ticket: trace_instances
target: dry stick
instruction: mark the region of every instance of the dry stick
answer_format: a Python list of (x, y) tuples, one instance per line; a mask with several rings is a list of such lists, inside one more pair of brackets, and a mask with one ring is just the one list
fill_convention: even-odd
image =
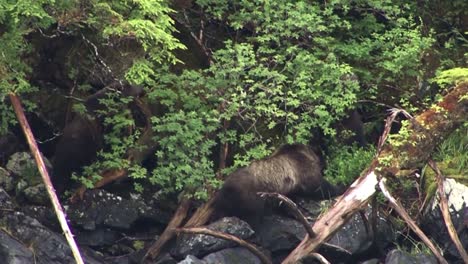
[(252, 244), (235, 236), (211, 230), (206, 228), (199, 227), (196, 227), (192, 228), (179, 228), (175, 229), (175, 232), (180, 233), (184, 233), (203, 234), (227, 240), (232, 241), (246, 248), (254, 254), (265, 264), (270, 264), (272, 263), (270, 259)]
[(432, 242), (422, 231), (411, 218), (405, 210), (397, 200), (392, 196), (388, 190), (385, 185), (385, 179), (379, 180), (379, 185), (380, 189), (390, 204), (391, 207), (395, 209), (400, 216), (407, 222), (410, 227), (421, 239), (430, 249), (437, 258), (439, 263), (448, 264), (448, 263), (436, 247)]
[(277, 199), (285, 203), (287, 206), (291, 211), (298, 221), (302, 222), (300, 223), (305, 227), (307, 234), (308, 232), (309, 237), (313, 238), (317, 236), (316, 235), (313, 230), (312, 227), (303, 214), (298, 208), (296, 204), (291, 200), (285, 196), (278, 193), (257, 192), (261, 197), (269, 197)]
[(316, 260), (323, 264), (330, 264), (330, 262), (325, 258), (321, 255), (317, 253), (311, 253), (310, 256), (314, 257)]
[(386, 120), (384, 131), (381, 137), (379, 138), (378, 149), (375, 159), (369, 167), (348, 189), (338, 200), (330, 210), (324, 215), (319, 218), (313, 225), (319, 232), (316, 237), (306, 236), (298, 246), (283, 260), (282, 264), (290, 264), (299, 262), (303, 257), (314, 250), (333, 234), (332, 233), (347, 222), (351, 215), (360, 210), (367, 204), (367, 200), (373, 196), (376, 190), (375, 189), (378, 183), (378, 178), (374, 168), (378, 165), (377, 156), (382, 150), (382, 148), (390, 132), (391, 125), (399, 112), (398, 110), (392, 110), (391, 114)]
[(20, 125), (25, 135), (32, 153), (36, 161), (38, 168), (46, 187), (48, 194), (53, 206), (58, 219), (67, 241), (70, 247), (75, 259), (76, 263), (80, 264), (84, 264), (83, 260), (81, 256), (77, 245), (73, 238), (72, 233), (67, 224), (67, 221), (63, 210), (61, 206), (52, 184), (43, 159), (41, 155), (36, 142), (33, 134), (25, 116), (24, 111), (22, 107), (19, 99), (16, 94), (10, 92), (9, 97)]
[(440, 198), (440, 209), (446, 225), (448, 232), (458, 251), (464, 262), (468, 264), (468, 255), (461, 242), (454, 227), (449, 211), (448, 203), (447, 198), (445, 194), (444, 188), (444, 184), (445, 178), (434, 161), (429, 160), (429, 164), (432, 169), (436, 172), (437, 176), (438, 190)]
[(166, 228), (156, 242), (149, 248), (142, 261), (143, 263), (147, 259), (155, 259), (159, 254), (163, 248), (167, 241), (169, 241), (174, 235), (174, 229), (180, 226), (183, 221), (187, 215), (191, 203), (190, 199), (185, 198), (180, 204), (177, 210), (169, 223)]

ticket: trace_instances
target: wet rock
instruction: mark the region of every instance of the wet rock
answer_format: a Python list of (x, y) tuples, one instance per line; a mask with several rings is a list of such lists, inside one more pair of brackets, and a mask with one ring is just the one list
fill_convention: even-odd
[(361, 264), (377, 264), (381, 263), (379, 259), (372, 259), (368, 260), (365, 261), (359, 263)]
[(1, 230), (0, 231), (0, 260), (2, 260), (2, 263), (14, 264), (29, 263), (34, 263), (34, 255), (31, 249), (30, 249), (25, 245), (19, 242), (8, 234)]
[(180, 264), (206, 264), (205, 262), (192, 255), (187, 255), (185, 259), (177, 263)]
[[(29, 186), (31, 186), (42, 182), (41, 177), (38, 170), (34, 159), (29, 152), (18, 152), (13, 154), (7, 162), (6, 169), (16, 176), (21, 176), (21, 179), (25, 179), (28, 183)], [(43, 157), (47, 168), (50, 172), (51, 167), (51, 163), (44, 157)]]
[(41, 183), (34, 186), (30, 186), (26, 188), (22, 191), (22, 194), (26, 200), (32, 204), (39, 205), (49, 205), (50, 203), (50, 199), (47, 192), (46, 188), (44, 184)]
[(230, 248), (224, 249), (220, 251), (212, 253), (208, 255), (202, 259), (203, 263), (210, 264), (217, 264), (221, 263), (226, 264), (236, 264), (240, 263), (247, 264), (260, 264), (262, 263), (259, 258), (247, 249), (240, 247)]
[(53, 230), (56, 231), (60, 232), (61, 231), (59, 223), (57, 219), (57, 217), (53, 209), (49, 207), (45, 206), (37, 205), (27, 205), (21, 207), (21, 211), (25, 214), (33, 218), (37, 219), (40, 223)]
[(419, 253), (415, 255), (411, 255), (408, 253), (404, 252), (400, 250), (393, 250), (388, 253), (386, 258), (385, 260), (385, 264), (394, 264), (411, 263), (418, 264), (416, 263), (432, 264), (436, 264), (438, 263), (435, 257), (434, 256), (421, 253)]
[(135, 202), (115, 195), (103, 190), (90, 190), (85, 193), (83, 201), (73, 204), (67, 209), (67, 213), (71, 222), (75, 225), (87, 230), (95, 230), (100, 226), (122, 229), (129, 229), (139, 217), (139, 205)]
[[(178, 237), (175, 249), (173, 251), (173, 255), (177, 258), (182, 258), (188, 255), (193, 255), (199, 257), (215, 251), (234, 246), (235, 242), (225, 240), (206, 235), (196, 234), (186, 234)], [(254, 232), (247, 223), (235, 217), (225, 217), (207, 226), (208, 229), (225, 233), (230, 234), (242, 239), (247, 239), (253, 236)]]
[(1, 187), (8, 192), (10, 192), (15, 189), (13, 178), (10, 173), (10, 172), (5, 169), (1, 167), (0, 168), (0, 187)]
[(256, 232), (259, 242), (265, 249), (267, 249), (274, 254), (277, 252), (289, 251), (295, 248), (305, 236), (306, 232), (302, 224), (297, 221), (296, 220), (277, 215), (265, 216), (262, 223), (257, 229)]
[(172, 218), (172, 213), (169, 213), (170, 210), (165, 211), (161, 210), (161, 206), (153, 199), (151, 199), (147, 202), (142, 198), (140, 194), (131, 194), (131, 200), (137, 204), (140, 219), (145, 219), (143, 220), (148, 221), (166, 226)]
[(77, 241), (80, 245), (93, 246), (99, 246), (99, 247), (112, 245), (116, 243), (117, 240), (121, 238), (121, 235), (117, 232), (111, 229), (105, 228), (101, 228), (96, 230), (90, 231), (82, 231), (76, 232), (75, 237)]
[[(465, 222), (465, 215), (468, 211), (468, 187), (459, 183), (452, 179), (446, 179), (444, 183), (444, 190), (447, 195), (450, 215), (455, 229), (464, 248), (468, 248), (468, 229)], [(421, 226), (426, 234), (430, 234), (431, 238), (437, 242), (438, 246), (442, 248), (445, 253), (445, 257), (449, 260), (453, 262), (461, 261), (461, 257), (458, 252), (448, 233), (446, 225), (439, 208), (440, 203), (437, 195), (437, 198), (433, 200), (430, 207), (422, 218)]]
[(362, 215), (357, 213), (341, 228), (332, 236), (328, 243), (336, 246), (347, 251), (352, 255), (360, 254), (370, 249), (374, 242), (374, 235), (377, 247), (382, 249), (388, 246), (390, 242), (394, 241), (396, 238), (396, 234), (389, 223), (379, 214), (377, 214), (376, 225), (376, 234), (373, 234), (372, 228), (369, 223), (372, 211), (370, 208)]
[(299, 197), (296, 202), (299, 208), (303, 209), (303, 212), (308, 219), (310, 220), (314, 220), (320, 216), (324, 211), (324, 209), (329, 208), (333, 205), (333, 201), (331, 200), (325, 200), (319, 201), (313, 200), (309, 198), (303, 197)]
[[(7, 214), (2, 220), (3, 226), (8, 233), (23, 245), (27, 245), (34, 253), (35, 259), (37, 264), (51, 264), (74, 263), (74, 259), (71, 251), (64, 237), (53, 232), (41, 224), (35, 219), (18, 212)], [(83, 256), (85, 260), (85, 263), (94, 264), (103, 263), (89, 256)]]
[(171, 256), (169, 256), (171, 255), (167, 253), (165, 254), (158, 259), (155, 264), (175, 264), (178, 262)]
[(4, 189), (0, 188), (0, 216), (3, 216), (4, 213), (12, 211), (14, 209), (14, 205), (12, 201), (10, 196), (8, 194)]
[(346, 250), (352, 254), (360, 253), (370, 248), (372, 244), (372, 234), (370, 230), (371, 226), (366, 226), (367, 223), (363, 220), (360, 214), (355, 214), (345, 225), (336, 232), (328, 242), (329, 243), (337, 246)]

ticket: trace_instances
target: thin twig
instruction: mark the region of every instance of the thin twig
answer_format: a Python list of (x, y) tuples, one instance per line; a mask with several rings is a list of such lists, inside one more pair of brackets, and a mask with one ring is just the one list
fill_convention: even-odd
[(77, 245), (74, 239), (71, 231), (67, 223), (66, 217), (62, 207), (56, 194), (49, 176), (45, 163), (39, 150), (33, 134), (24, 113), (20, 100), (16, 94), (10, 92), (9, 96), (16, 115), (22, 129), (25, 135), (32, 153), (36, 161), (39, 171), (41, 175), (56, 214), (67, 241), (70, 247), (77, 264), (84, 264), (83, 260), (81, 256)]
[(251, 252), (257, 256), (264, 264), (270, 264), (272, 263), (270, 259), (252, 244), (244, 240), (232, 235), (219, 232), (211, 230), (206, 228), (200, 227), (196, 227), (192, 228), (178, 228), (174, 230), (175, 232), (180, 233), (181, 233), (203, 234), (227, 240), (232, 241), (246, 248)]
[(330, 262), (324, 257), (320, 254), (318, 253), (311, 253), (310, 255), (316, 259), (318, 261), (323, 264), (330, 264)]
[(438, 190), (440, 198), (440, 209), (446, 225), (449, 235), (454, 243), (464, 262), (468, 264), (468, 255), (461, 242), (454, 227), (452, 220), (450, 216), (447, 198), (444, 189), (444, 184), (445, 178), (434, 161), (429, 159), (429, 166), (436, 172), (437, 176)]
[(421, 239), (429, 248), (433, 253), (440, 263), (445, 264), (449, 264), (442, 255), (437, 248), (427, 236), (423, 232), (411, 218), (409, 215), (397, 200), (392, 196), (388, 190), (385, 185), (385, 179), (379, 180), (379, 186), (382, 192), (387, 199), (391, 207), (395, 209), (398, 214), (407, 222), (409, 226)]

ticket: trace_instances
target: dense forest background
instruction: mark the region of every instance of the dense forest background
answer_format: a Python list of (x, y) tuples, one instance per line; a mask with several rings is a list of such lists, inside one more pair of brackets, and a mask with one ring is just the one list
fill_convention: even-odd
[[(210, 188), (219, 186), (222, 177), (238, 167), (269, 154), (280, 144), (297, 142), (311, 144), (324, 153), (331, 181), (348, 184), (369, 163), (388, 108), (401, 108), (412, 114), (420, 112), (439, 99), (455, 82), (468, 79), (467, 61), (468, 3), (464, 1), (315, 1), (135, 0), (129, 1), (105, 0), (30, 0), (14, 1), (0, 0), (0, 117), (0, 135), (19, 134), (19, 129), (8, 99), (9, 92), (21, 96), (43, 154), (54, 161), (54, 183), (68, 189), (68, 178), (73, 177), (90, 187), (106, 171), (125, 170), (135, 181), (135, 189), (142, 191), (150, 182), (169, 193), (184, 191), (198, 198), (206, 198)], [(350, 145), (346, 138), (354, 136), (340, 127), (352, 113), (358, 113), (364, 124), (364, 136), (369, 146)], [(456, 136), (455, 142), (466, 139), (466, 128)]]

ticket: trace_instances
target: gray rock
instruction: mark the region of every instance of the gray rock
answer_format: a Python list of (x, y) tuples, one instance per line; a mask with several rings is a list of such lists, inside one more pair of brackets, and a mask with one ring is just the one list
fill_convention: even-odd
[[(449, 207), (450, 216), (461, 243), (464, 248), (468, 248), (468, 214), (467, 216), (468, 208), (468, 187), (459, 183), (452, 179), (446, 179), (444, 183), (444, 189), (447, 196)], [(437, 198), (432, 201), (432, 204), (425, 213), (421, 224), (424, 232), (431, 235), (431, 239), (434, 239), (440, 247), (444, 250), (446, 257), (461, 260), (459, 253), (449, 235), (445, 223), (438, 205), (440, 204), (438, 194)]]
[(259, 258), (247, 249), (240, 247), (230, 248), (224, 249), (220, 251), (212, 253), (203, 258), (204, 263), (209, 264), (217, 264), (221, 263), (226, 264), (236, 264), (240, 263), (245, 264), (260, 264), (262, 263)]
[(0, 259), (2, 263), (13, 264), (34, 263), (34, 255), (32, 251), (25, 245), (19, 242), (8, 234), (1, 230), (0, 231)]
[[(362, 253), (370, 248), (373, 243), (373, 236), (375, 236), (377, 245), (380, 248), (385, 248), (388, 244), (396, 239), (396, 234), (387, 220), (379, 215), (378, 213), (376, 221), (376, 235), (372, 234), (371, 226), (365, 226), (367, 225), (360, 213), (356, 213), (349, 221), (332, 236), (328, 243), (343, 249), (353, 255)], [(369, 207), (364, 214), (365, 218), (369, 219), (371, 214), (371, 210)]]
[(0, 187), (4, 188), (7, 192), (12, 192), (10, 191), (14, 190), (14, 183), (13, 178), (10, 173), (10, 172), (5, 169), (1, 167), (0, 168)]
[(49, 205), (50, 203), (50, 199), (47, 192), (45, 185), (42, 183), (36, 185), (27, 187), (22, 191), (22, 195), (26, 198), (26, 200), (33, 204), (40, 205)]
[(259, 242), (263, 248), (267, 249), (273, 253), (279, 251), (289, 251), (295, 248), (305, 236), (306, 232), (302, 224), (295, 220), (277, 215), (273, 215), (264, 217), (262, 224), (258, 227), (256, 231)]
[(118, 232), (107, 228), (101, 228), (91, 231), (86, 231), (76, 232), (75, 237), (77, 241), (80, 245), (93, 246), (107, 246), (115, 244), (116, 242), (121, 236)]
[(85, 230), (95, 230), (99, 227), (110, 227), (122, 229), (129, 229), (136, 221), (139, 217), (139, 205), (134, 201), (125, 199), (119, 196), (115, 195), (103, 190), (90, 190), (85, 193), (84, 200), (79, 203), (73, 204), (67, 209), (67, 213), (71, 222), (75, 225), (81, 227)]
[[(64, 237), (53, 232), (41, 224), (35, 219), (18, 212), (14, 212), (7, 215), (2, 219), (3, 227), (9, 234), (22, 244), (28, 246), (34, 253), (36, 262), (24, 262), (27, 263), (50, 264), (75, 263), (71, 251)], [(94, 264), (103, 263), (90, 256), (83, 256), (86, 264)]]
[(365, 260), (367, 261), (360, 262), (360, 264), (379, 264), (380, 262), (380, 260), (378, 259), (371, 259), (369, 260)]
[(24, 205), (22, 206), (21, 207), (21, 211), (27, 215), (38, 220), (40, 223), (56, 231), (60, 230), (60, 226), (56, 215), (53, 209), (50, 207), (38, 205)]
[[(459, 212), (463, 210), (467, 207), (468, 203), (468, 187), (462, 184), (457, 182), (453, 179), (448, 178), (444, 182), (444, 191), (448, 199), (449, 212)], [(433, 200), (430, 208), (433, 210), (437, 208), (439, 204), (439, 194), (437, 193), (436, 199)]]
[(4, 215), (3, 214), (3, 212), (7, 212), (13, 210), (14, 206), (13, 202), (12, 202), (11, 198), (8, 194), (4, 189), (0, 188), (0, 216)]
[(165, 254), (159, 258), (158, 259), (155, 264), (177, 264), (177, 261), (173, 258), (171, 257), (173, 256), (169, 256), (171, 255), (167, 253)]
[(185, 259), (177, 263), (180, 264), (206, 264), (205, 262), (192, 255), (187, 255)]
[(24, 190), (29, 186), (27, 181), (22, 179), (20, 179), (17, 183), (15, 188), (15, 192), (16, 194), (20, 194), (23, 193)]
[(438, 264), (437, 260), (434, 256), (420, 253), (415, 255), (410, 255), (409, 253), (398, 250), (394, 250), (390, 251), (387, 255), (385, 260), (385, 264), (403, 264), (401, 263), (410, 264), (418, 264), (422, 263), (427, 264)]
[[(6, 168), (9, 171), (13, 174), (20, 177), (28, 182), (28, 186), (36, 185), (42, 181), (34, 159), (29, 152), (18, 152), (11, 155), (11, 156), (7, 163)], [(50, 170), (52, 166), (50, 162), (44, 157), (43, 157), (46, 167)]]
[[(209, 253), (217, 251), (226, 248), (235, 246), (235, 242), (229, 241), (211, 236), (198, 234), (195, 235), (191, 234), (183, 235), (178, 237), (175, 249), (173, 251), (173, 255), (177, 258), (182, 258), (188, 255), (193, 255), (199, 257), (203, 256)], [(247, 223), (235, 217), (226, 217), (207, 226), (208, 229), (225, 233), (230, 234), (242, 239), (246, 239), (253, 236), (254, 232)]]

